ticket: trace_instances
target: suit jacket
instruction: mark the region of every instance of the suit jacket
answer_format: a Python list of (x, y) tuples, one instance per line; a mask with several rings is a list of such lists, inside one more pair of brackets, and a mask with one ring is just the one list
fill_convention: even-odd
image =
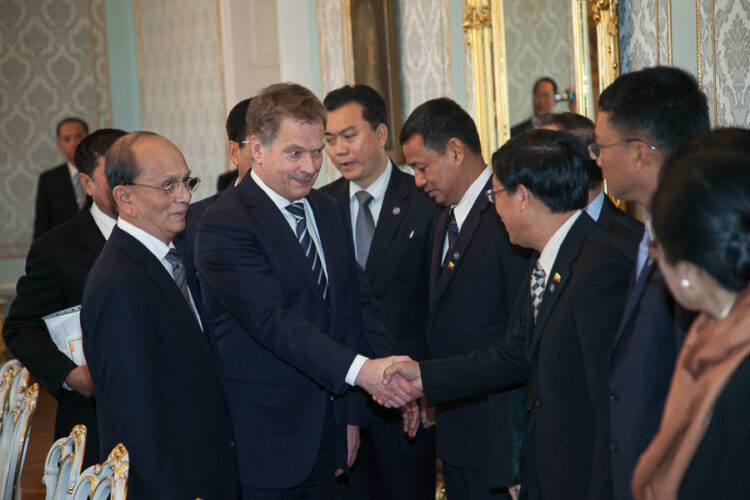
[(235, 169), (228, 172), (225, 172), (219, 175), (217, 179), (217, 191), (220, 192), (232, 186), (236, 181), (238, 177), (238, 171), (239, 170)]
[(526, 120), (515, 125), (511, 127), (511, 137), (512, 137), (532, 129), (532, 119), (530, 118)]
[(610, 358), (609, 384), (610, 388), (611, 450), (612, 475), (614, 498), (619, 500), (632, 498), (630, 487), (631, 477), (639, 456), (646, 448), (658, 429), (674, 366), (686, 332), (694, 316), (677, 305), (668, 290), (665, 282), (655, 262), (649, 260), (644, 267), (637, 282), (632, 282), (627, 301)]
[(643, 236), (644, 226), (641, 222), (635, 219), (616, 207), (609, 197), (605, 196), (600, 215), (597, 222), (620, 246), (624, 253), (630, 257), (635, 265), (637, 255), (638, 247)]
[[(396, 353), (406, 354), (416, 360), (428, 359), (428, 352), (425, 337), (425, 320), (428, 311), (429, 273), (431, 249), (434, 241), (435, 225), (440, 209), (427, 195), (416, 187), (413, 176), (403, 172), (391, 163), (391, 175), (387, 188), (364, 271), (372, 294), (383, 306), (386, 325), (393, 335)], [(336, 199), (343, 205), (348, 219), (351, 219), (350, 207), (349, 182), (342, 177), (320, 190)]]
[[(448, 219), (448, 209), (444, 210), (437, 223), (436, 235), (431, 261), (430, 308), (426, 322), (426, 332), (430, 357), (439, 358), (486, 349), (503, 341), (510, 314), (528, 267), (527, 252), (510, 244), (506, 230), (483, 192), (492, 185), (489, 180), (474, 203), (448, 256), (454, 264), (454, 269), (441, 269), (443, 245)], [(437, 436), (441, 458), (453, 466), (473, 466), (486, 465), (489, 459), (488, 432), (490, 425), (488, 394), (438, 406)], [(503, 430), (495, 442), (510, 450), (510, 428), (501, 421), (496, 427)], [(509, 397), (506, 393), (498, 399), (500, 418), (510, 411)], [(509, 456), (507, 462), (498, 464), (509, 476), (511, 464)]]
[(521, 309), (517, 323), (510, 328), (503, 343), (486, 351), (440, 360), (432, 360), (420, 363), (424, 392), (429, 403), (440, 403), (480, 393), (511, 388), (527, 380), (533, 399), (529, 406), (525, 445), (526, 486), (530, 498), (581, 499), (605, 499), (611, 497), (611, 484), (608, 480), (609, 426), (606, 376), (608, 369), (608, 356), (625, 300), (632, 263), (618, 248), (615, 242), (588, 217), (581, 216), (573, 225), (561, 246), (551, 271), (539, 314), (535, 322), (530, 298), (519, 298), (516, 307)]
[(81, 318), (84, 346), (96, 392), (102, 456), (121, 441), (130, 454), (129, 496), (136, 498), (187, 498), (224, 499), (237, 497), (237, 479), (232, 428), (208, 322), (198, 300), (196, 304), (205, 331), (201, 330), (192, 309), (167, 270), (143, 244), (116, 226), (90, 273), (84, 293)]
[(67, 163), (64, 163), (42, 173), (39, 178), (36, 199), (33, 238), (35, 239), (51, 229), (61, 225), (74, 217), (80, 210), (76, 198), (75, 191), (72, 184)]
[(3, 328), (3, 336), (9, 349), (29, 370), (32, 376), (58, 400), (58, 409), (55, 424), (55, 439), (68, 435), (75, 425), (84, 424), (87, 428), (87, 442), (84, 464), (89, 465), (99, 462), (99, 448), (94, 399), (63, 388), (62, 384), (67, 376), (76, 366), (66, 355), (59, 351), (50, 336), (42, 317), (67, 308), (80, 305), (85, 281), (105, 242), (104, 238), (88, 210), (81, 210), (73, 220), (45, 234), (33, 242), (27, 256), (25, 275), (20, 278), (17, 285), (17, 295), (10, 308), (8, 317)]
[(195, 244), (198, 222), (205, 211), (222, 193), (220, 192), (196, 202), (190, 205), (186, 217), (184, 231), (175, 236), (173, 242), (184, 263), (186, 274), (186, 278), (192, 290), (197, 290), (194, 300), (200, 300), (200, 286), (197, 279), (194, 259), (195, 253)]
[[(376, 314), (363, 318), (362, 309), (376, 307), (362, 299), (359, 272), (345, 215), (335, 200), (314, 190), (306, 197), (313, 208), (325, 258), (329, 288), (327, 303), (323, 299), (303, 250), (280, 210), (251, 177), (247, 176), (237, 188), (229, 190), (206, 210), (198, 225), (195, 260), (204, 301), (212, 324), (227, 381), (228, 399), (236, 431), (238, 465), (242, 485), (254, 488), (289, 488), (299, 484), (309, 475), (321, 446), (335, 446), (336, 465), (346, 469), (346, 425), (348, 418), (345, 377), (357, 353), (380, 356), (393, 352), (392, 344)], [(320, 443), (327, 411), (335, 411), (337, 427), (337, 443)]]

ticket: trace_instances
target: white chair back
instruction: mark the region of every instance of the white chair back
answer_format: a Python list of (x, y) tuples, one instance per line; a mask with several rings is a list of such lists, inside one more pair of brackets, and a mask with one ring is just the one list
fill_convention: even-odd
[(45, 500), (69, 500), (73, 495), (74, 488), (78, 480), (84, 455), (87, 428), (83, 425), (76, 425), (72, 430), (69, 436), (58, 439), (51, 447), (46, 457), (44, 473), (42, 481), (46, 489)]
[[(28, 439), (33, 415), (36, 409), (39, 390), (39, 385), (35, 383), (25, 391), (24, 395), (15, 408), (11, 407), (5, 413), (2, 430), (0, 434), (0, 500), (11, 500), (15, 494), (16, 499), (20, 499), (20, 479), (28, 443)], [(10, 402), (17, 398), (11, 393), (8, 398)]]
[(91, 466), (82, 472), (75, 487), (72, 500), (125, 500), (127, 495), (127, 482), (129, 470), (129, 454), (121, 442), (113, 449), (108, 458), (103, 464)]
[(0, 432), (2, 429), (2, 423), (6, 413), (8, 410), (8, 398), (16, 376), (23, 368), (20, 362), (16, 360), (12, 360), (3, 364), (0, 368)]

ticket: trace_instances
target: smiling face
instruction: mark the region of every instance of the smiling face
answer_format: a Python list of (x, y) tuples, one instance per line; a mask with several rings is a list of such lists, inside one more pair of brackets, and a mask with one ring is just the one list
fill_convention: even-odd
[[(179, 183), (187, 178), (190, 173), (182, 154), (172, 143), (160, 137), (145, 137), (133, 148), (139, 172), (133, 182), (144, 186), (127, 185), (122, 187), (127, 188), (132, 211), (129, 221), (167, 244), (185, 227), (185, 218), (192, 194)], [(177, 187), (170, 195), (159, 189), (169, 183), (178, 183)]]
[(254, 171), (268, 187), (291, 202), (303, 198), (309, 194), (320, 170), (322, 162), (324, 127), (322, 121), (306, 122), (284, 117), (281, 121), (278, 133), (270, 145), (264, 146), (256, 134), (250, 137)]
[(362, 117), (362, 105), (352, 102), (328, 113), (325, 135), (326, 151), (334, 164), (344, 178), (355, 183), (362, 188), (367, 188), (381, 175), (388, 163), (384, 148), (387, 136), (387, 127), (381, 123), (374, 131), (370, 124)]
[(407, 164), (414, 169), (415, 181), (417, 187), (424, 190), (436, 203), (446, 206), (457, 204), (463, 195), (464, 189), (460, 182), (459, 171), (460, 166), (456, 160), (451, 154), (447, 147), (445, 153), (441, 154), (431, 148), (424, 145), (422, 134), (414, 134), (402, 145)]

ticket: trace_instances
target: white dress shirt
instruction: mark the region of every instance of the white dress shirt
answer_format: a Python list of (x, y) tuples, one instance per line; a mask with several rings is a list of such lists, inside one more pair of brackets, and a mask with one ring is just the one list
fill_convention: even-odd
[(545, 273), (544, 284), (546, 288), (550, 273), (557, 257), (560, 248), (568, 233), (573, 225), (582, 214), (582, 210), (578, 210), (561, 225), (548, 241), (540, 254), (538, 261)]
[[(325, 258), (322, 246), (320, 240), (314, 214), (307, 199), (305, 198), (291, 202), (277, 193), (263, 182), (254, 170), (250, 170), (250, 175), (257, 185), (265, 192), (280, 211), (288, 223), (290, 228), (296, 239), (296, 229), (297, 219), (285, 208), (292, 203), (301, 202), (304, 206), (307, 229), (317, 249), (322, 266), (327, 278), (328, 276)], [(353, 387), (357, 377), (362, 367), (368, 358), (361, 355), (357, 354), (349, 369), (345, 378), (345, 382)]]
[[(377, 227), (378, 218), (383, 205), (385, 195), (391, 176), (391, 163), (390, 159), (384, 171), (368, 188), (362, 188), (353, 182), (349, 182), (350, 209), (351, 215), (350, 221), (352, 226), (352, 234), (356, 236), (356, 222), (360, 206), (355, 194), (364, 189), (373, 197), (368, 206), (373, 218), (374, 226)], [(355, 246), (355, 255), (356, 253), (356, 244)]]
[[(129, 234), (142, 244), (152, 253), (168, 272), (170, 276), (174, 279), (172, 264), (165, 258), (171, 249), (175, 248), (172, 242), (167, 245), (157, 238), (140, 228), (118, 217), (117, 225), (120, 229)], [(188, 293), (190, 300), (190, 304), (201, 329), (203, 330), (202, 324), (191, 292), (188, 286)]]
[(107, 240), (111, 234), (117, 222), (115, 219), (106, 214), (94, 203), (91, 204), (90, 212), (98, 228), (102, 234), (105, 240)]
[[(484, 197), (484, 186), (492, 175), (491, 167), (487, 166), (474, 181), (465, 192), (457, 204), (452, 206), (458, 227), (459, 232), (462, 226), (475, 202), (480, 195)], [(445, 259), (449, 244), (448, 236), (446, 231), (443, 248), (441, 262)]]

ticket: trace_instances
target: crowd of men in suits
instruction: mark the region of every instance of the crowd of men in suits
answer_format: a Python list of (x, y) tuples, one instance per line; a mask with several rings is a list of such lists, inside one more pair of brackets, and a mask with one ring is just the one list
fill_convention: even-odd
[[(649, 229), (620, 211), (602, 191), (602, 172), (614, 196), (649, 206), (661, 165), (671, 151), (709, 128), (705, 97), (690, 74), (659, 66), (620, 76), (600, 97), (598, 123), (569, 113), (541, 119), (540, 129), (518, 134), (494, 153), (488, 167), (475, 125), (469, 114), (449, 98), (431, 99), (413, 110), (401, 129), (400, 141), (413, 177), (397, 167), (385, 153), (389, 127), (383, 98), (364, 84), (331, 91), (322, 102), (297, 83), (274, 84), (236, 105), (227, 118), (228, 155), (238, 169), (229, 189), (190, 205), (198, 181), (173, 143), (155, 133), (102, 129), (82, 139), (61, 172), (74, 164), (89, 202), (71, 221), (34, 239), (3, 334), (9, 348), (59, 401), (56, 436), (66, 435), (77, 422), (88, 425), (87, 464), (102, 458), (119, 442), (126, 444), (131, 460), (129, 495), (135, 498), (350, 498), (425, 499), (434, 497), (436, 456), (440, 459), (447, 495), (452, 500), (490, 498), (630, 498), (630, 477), (638, 457), (656, 431), (687, 314), (675, 305), (648, 253)], [(76, 366), (51, 342), (41, 317), (80, 303), (86, 365)], [(326, 154), (343, 177), (319, 190), (312, 189)], [(60, 123), (58, 138), (87, 130), (78, 119)]]

